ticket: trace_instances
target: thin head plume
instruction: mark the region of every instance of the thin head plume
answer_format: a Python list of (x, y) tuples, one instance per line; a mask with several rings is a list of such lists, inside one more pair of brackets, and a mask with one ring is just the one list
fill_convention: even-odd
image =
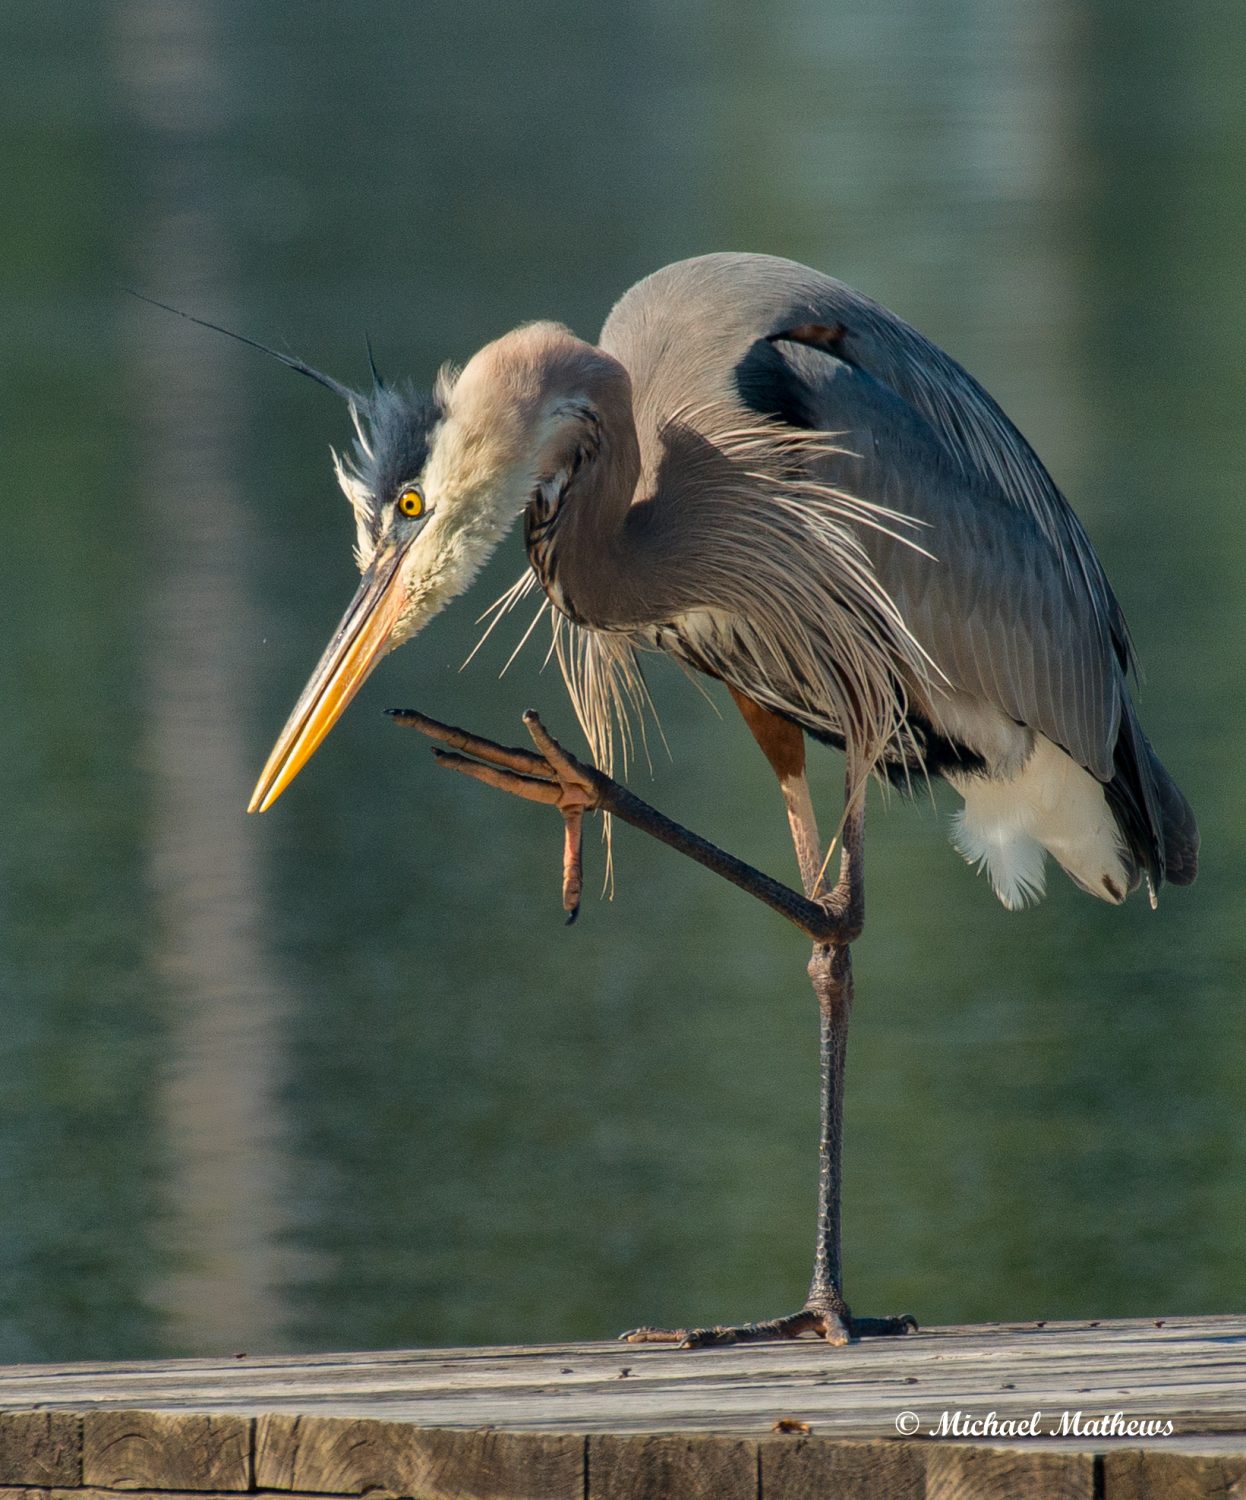
[(372, 342), (369, 334), (365, 333), (365, 342), (367, 350), (370, 372), (376, 388), (383, 389), (385, 384), (376, 364)]
[[(137, 299), (258, 350), (272, 357), (285, 366), (312, 379), (337, 395), (353, 408), (366, 404), (365, 399), (352, 389), (294, 356), (279, 351), (256, 340), (162, 302), (132, 289), (125, 289)], [(377, 385), (381, 383), (373, 362), (369, 344), (369, 360)]]

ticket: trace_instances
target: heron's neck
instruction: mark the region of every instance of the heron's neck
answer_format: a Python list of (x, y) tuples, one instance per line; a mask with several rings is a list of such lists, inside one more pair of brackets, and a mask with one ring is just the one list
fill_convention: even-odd
[(548, 578), (544, 576), (530, 538), (529, 549), (535, 568), (556, 603), (577, 621), (600, 630), (627, 632), (670, 622), (686, 612), (711, 606), (717, 601), (705, 568), (707, 550), (712, 557), (715, 531), (733, 517), (737, 526), (745, 522), (734, 500), (733, 469), (719, 450), (690, 428), (671, 428), (654, 441), (658, 462), (644, 465), (630, 409), (624, 426), (604, 435), (602, 456), (588, 484), (570, 490), (557, 517)]
[[(660, 502), (658, 479), (643, 479), (629, 374), (618, 360), (554, 324), (535, 324), (513, 331), (476, 354), (455, 384), (445, 428), (433, 448), (428, 488), (446, 514), (431, 522), (442, 564), (436, 590), (440, 597), (464, 589), (522, 510), (531, 563), (556, 604), (574, 619), (601, 630), (627, 630), (659, 622), (692, 605), (686, 580), (696, 573), (682, 553), (685, 533), (677, 514)], [(653, 489), (652, 498), (639, 493), (641, 487)]]

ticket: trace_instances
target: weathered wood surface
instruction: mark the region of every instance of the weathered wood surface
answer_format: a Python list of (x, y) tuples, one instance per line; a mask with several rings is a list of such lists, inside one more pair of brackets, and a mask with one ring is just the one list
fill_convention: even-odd
[[(922, 1434), (947, 1410), (1015, 1417), (1080, 1409), (1088, 1416), (1121, 1410), (1130, 1418), (1172, 1419), (1177, 1433), (1246, 1434), (1246, 1317), (940, 1327), (900, 1339), (866, 1340), (837, 1351), (815, 1341), (690, 1351), (612, 1343), (275, 1357), (241, 1353), (233, 1358), (102, 1365), (0, 1367), (0, 1410), (113, 1408), (255, 1414), (269, 1412), (380, 1418), (428, 1426), (584, 1433), (713, 1431), (755, 1436), (769, 1433), (776, 1419), (788, 1417), (809, 1423), (820, 1436), (895, 1437), (898, 1412), (916, 1412)], [(48, 1428), (45, 1445), (54, 1476), (56, 1437)]]
[[(0, 1369), (0, 1500), (188, 1500), (205, 1495), (414, 1497), (418, 1500), (643, 1500), (667, 1496), (749, 1500), (829, 1495), (887, 1500), (973, 1500), (982, 1497), (1148, 1500), (1246, 1496), (1246, 1317), (945, 1328), (833, 1350), (815, 1341), (689, 1352), (610, 1344), (286, 1357), (257, 1356), (112, 1365), (29, 1366)], [(958, 1442), (934, 1437), (944, 1412), (959, 1412), (963, 1421), (1038, 1417), (1038, 1431), (1049, 1435), (1067, 1410), (1093, 1422), (1120, 1412), (1124, 1420), (1172, 1422), (1174, 1436), (1045, 1436), (1028, 1441), (972, 1434)], [(913, 1440), (898, 1437), (897, 1416), (906, 1411), (917, 1418)], [(781, 1418), (795, 1430), (776, 1433)]]

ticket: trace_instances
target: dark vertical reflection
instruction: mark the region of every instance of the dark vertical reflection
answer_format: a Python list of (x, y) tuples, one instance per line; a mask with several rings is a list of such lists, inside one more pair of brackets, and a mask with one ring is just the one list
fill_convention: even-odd
[[(250, 769), (242, 732), (256, 622), (245, 587), (253, 532), (235, 480), (245, 423), (231, 351), (220, 339), (205, 339), (188, 359), (183, 327), (168, 315), (135, 303), (126, 317), (132, 361), (128, 385), (145, 414), (136, 470), (149, 571), (145, 608), (143, 676), (151, 807), (148, 839), (153, 979), (168, 996), (162, 1115), (170, 1152), (165, 1194), (174, 1267), (150, 1295), (162, 1309), (173, 1346), (209, 1352), (279, 1342), (291, 1256), (280, 1240), (289, 1215), (282, 1158), (284, 1125), (275, 1107), (290, 1000), (263, 940), (263, 892), (242, 807)], [(131, 112), (137, 185), (129, 251), (136, 282), (230, 321), (232, 250), (219, 218), (225, 181), (212, 151), (238, 104), (222, 37), (223, 16), (210, 0), (175, 8), (130, 0), (116, 10), (113, 49), (118, 82)]]

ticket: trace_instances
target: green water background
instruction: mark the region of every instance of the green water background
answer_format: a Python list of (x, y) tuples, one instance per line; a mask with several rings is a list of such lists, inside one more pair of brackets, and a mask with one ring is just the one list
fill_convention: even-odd
[[(1199, 884), (1112, 911), (1056, 877), (1041, 908), (1010, 916), (946, 844), (949, 798), (873, 804), (847, 1106), (846, 1271), (854, 1305), (936, 1321), (1213, 1312), (1241, 1308), (1246, 1236), (1243, 700), (1246, 29), (1240, 7), (979, 0), (576, 4), (74, 2), (0, 15), (0, 1278), (0, 1360), (596, 1338), (639, 1321), (714, 1321), (772, 1315), (798, 1305), (809, 1271), (815, 1178), (816, 1026), (798, 939), (760, 906), (625, 829), (617, 837), (617, 894), (563, 930), (556, 896), (557, 828), (545, 814), (444, 775), (380, 710), (406, 703), (507, 739), (529, 703), (578, 744), (561, 684), (532, 645), (499, 682), (517, 627), (460, 673), (479, 611), (523, 566), (514, 537), (473, 594), (381, 669), (279, 808), (260, 820), (242, 815), (257, 769), (353, 587), (349, 521), (327, 462), (348, 426), (334, 398), (272, 363), (124, 296), (132, 285), (363, 381), (367, 330), (383, 369), (421, 380), (521, 319), (553, 315), (591, 336), (622, 289), (665, 261), (719, 247), (782, 252), (833, 272), (893, 306), (978, 373), (1029, 435), (1082, 515), (1124, 603), (1147, 675), (1139, 697), (1148, 731), (1198, 809), (1206, 840)], [(778, 794), (745, 731), (660, 663), (651, 675), (672, 754), (632, 773), (642, 795), (767, 869), (792, 873)], [(830, 752), (817, 757), (814, 791), (833, 819), (841, 772)]]

